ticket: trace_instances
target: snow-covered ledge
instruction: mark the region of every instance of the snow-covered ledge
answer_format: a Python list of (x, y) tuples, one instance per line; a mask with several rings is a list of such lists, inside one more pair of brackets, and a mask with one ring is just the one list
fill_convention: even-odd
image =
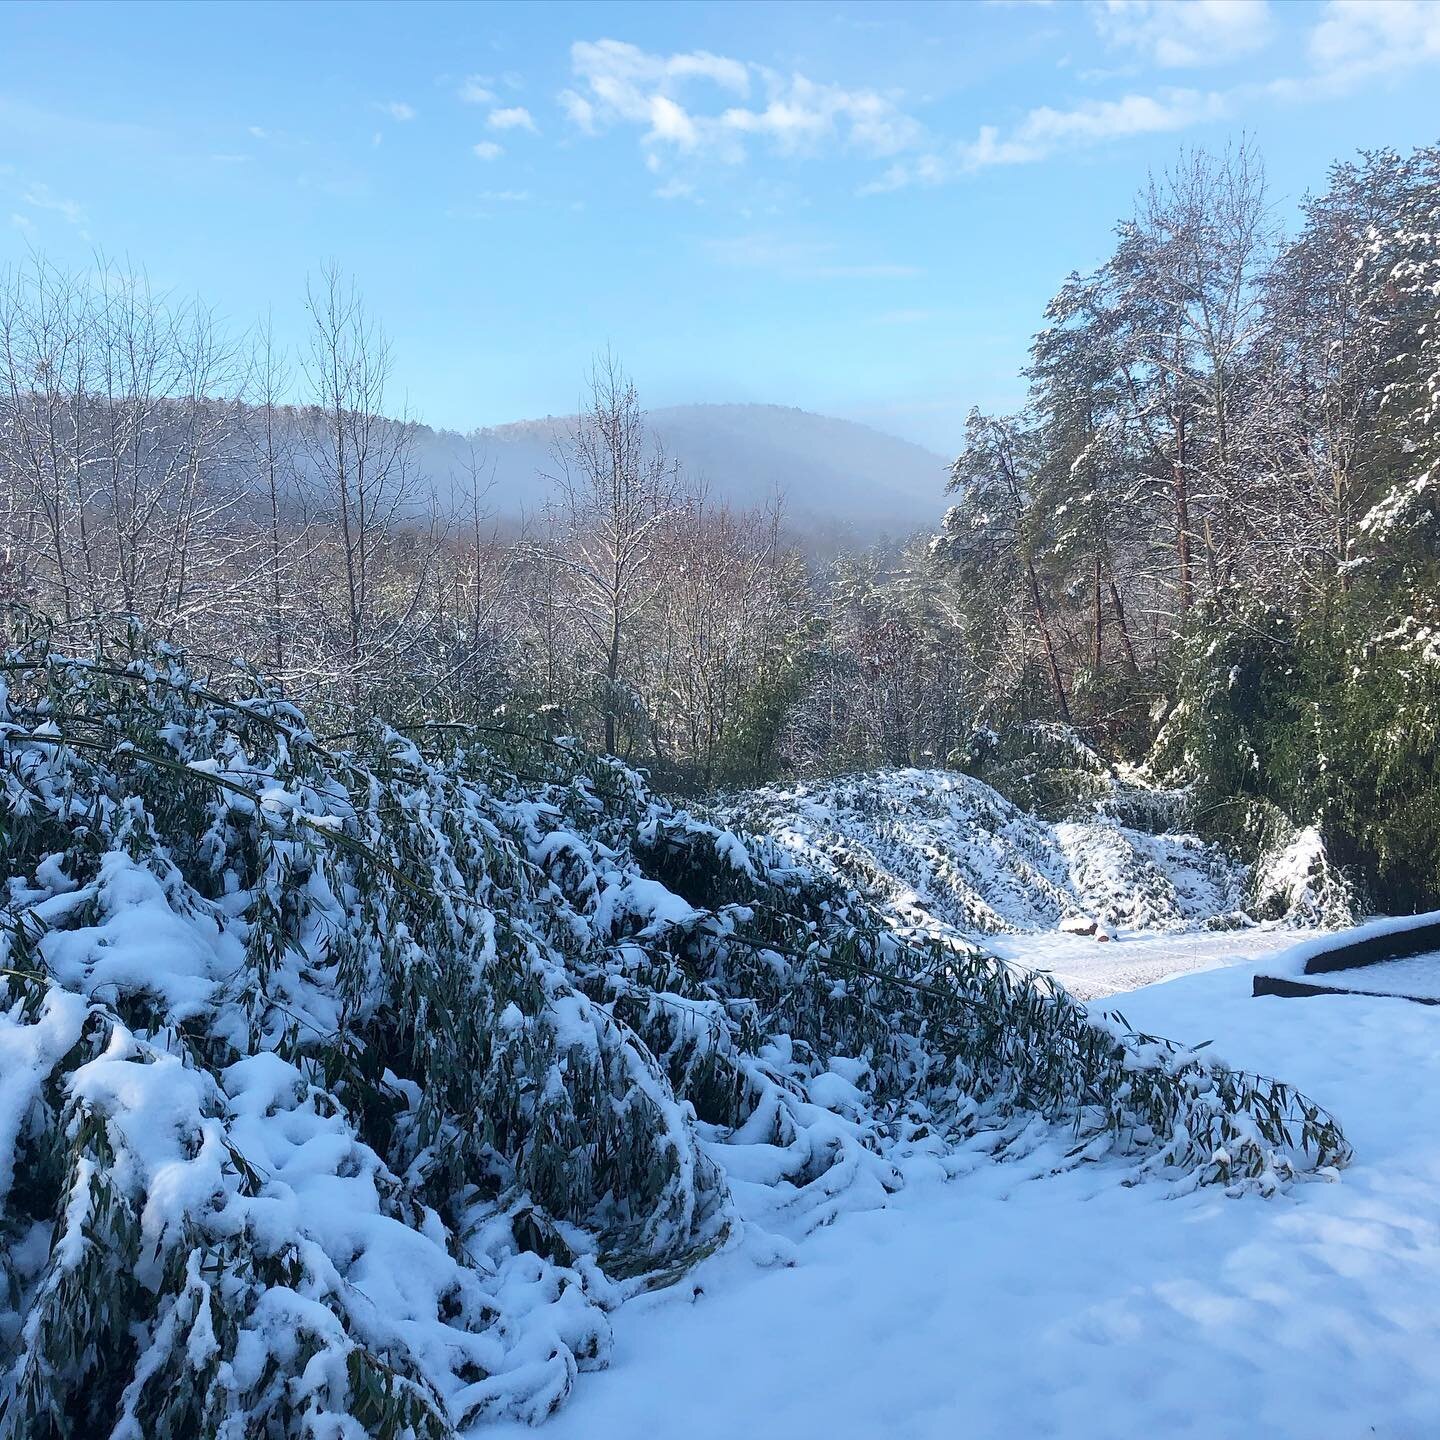
[[(1310, 938), (1276, 955), (1253, 977), (1253, 995), (1309, 996), (1359, 990), (1362, 986), (1308, 978), (1327, 976), (1440, 950), (1440, 910), (1407, 916), (1386, 917), (1334, 934)], [(1413, 999), (1435, 1003), (1435, 996), (1409, 995)]]

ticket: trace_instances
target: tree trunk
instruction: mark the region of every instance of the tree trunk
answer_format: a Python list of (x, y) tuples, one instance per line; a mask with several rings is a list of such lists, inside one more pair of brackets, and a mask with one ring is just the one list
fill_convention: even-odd
[(1193, 601), (1193, 576), (1186, 443), (1187, 438), (1185, 418), (1182, 410), (1175, 414), (1174, 423), (1175, 448), (1172, 463), (1172, 484), (1175, 508), (1179, 589), (1179, 606), (1182, 616), (1191, 608)]
[(1102, 558), (1098, 547), (1094, 556), (1093, 583), (1093, 639), (1092, 662), (1094, 671), (1097, 677), (1101, 671), (1103, 654)]
[(1066, 724), (1070, 724), (1072, 718), (1061, 675), (1049, 630), (1041, 591), (1033, 564), (1027, 557), (1026, 568), (1033, 602), (1061, 715)]
[(1132, 677), (1138, 677), (1138, 666), (1129, 634), (1122, 603), (1118, 588), (1112, 575), (1109, 584), (1110, 592), (1128, 664)]
[(605, 748), (607, 753), (612, 755), (616, 753), (615, 689), (618, 681), (619, 660), (621, 636), (621, 617), (619, 600), (612, 607), (606, 675), (605, 716)]
[(1333, 483), (1335, 510), (1336, 547), (1340, 589), (1342, 593), (1349, 592), (1351, 580), (1347, 566), (1350, 559), (1351, 541), (1347, 520), (1346, 487), (1343, 474), (1337, 469)]

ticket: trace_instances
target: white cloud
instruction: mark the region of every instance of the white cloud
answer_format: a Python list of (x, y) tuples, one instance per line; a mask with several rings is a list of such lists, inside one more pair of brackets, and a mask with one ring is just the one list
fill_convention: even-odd
[(376, 108), (393, 120), (402, 123), (412, 121), (417, 117), (417, 111), (409, 104), (402, 101), (393, 100), (385, 102), (377, 103)]
[[(1309, 74), (1283, 76), (1255, 86), (1240, 87), (1235, 93), (1299, 100), (1333, 98), (1368, 78), (1440, 60), (1440, 4), (1434, 0), (1327, 0), (1306, 40)], [(1228, 61), (1263, 48), (1274, 35), (1273, 14), (1265, 0), (1105, 0), (1090, 7), (1098, 31), (1112, 45), (1125, 48), (1162, 67), (1186, 67)]]
[[(637, 133), (647, 169), (661, 180), (676, 173), (690, 184), (700, 163), (741, 164), (756, 145), (789, 156), (848, 150), (890, 162), (861, 193), (947, 183), (992, 167), (1024, 164), (1129, 138), (1173, 133), (1243, 112), (1257, 102), (1326, 100), (1345, 95), (1365, 79), (1440, 59), (1440, 0), (1330, 0), (1308, 20), (1308, 63), (1289, 76), (1246, 80), (1223, 87), (1135, 86), (1129, 93), (1029, 108), (1009, 124), (983, 124), (966, 140), (949, 139), (930, 133), (893, 92), (867, 88), (849, 89), (705, 51), (653, 53), (616, 39), (577, 42), (570, 48), (574, 83), (556, 97), (571, 126), (588, 136), (626, 127)], [(1268, 0), (1091, 0), (1088, 12), (1103, 40), (1130, 57), (1103, 77), (1113, 82), (1148, 65), (1174, 70), (1238, 60), (1268, 46), (1279, 28)]]
[(534, 133), (538, 129), (528, 109), (517, 106), (492, 111), (486, 120), (489, 128), (502, 131), (514, 129), (523, 129)]
[(1008, 133), (993, 125), (982, 126), (975, 139), (895, 163), (877, 182), (865, 187), (866, 194), (894, 190), (913, 184), (936, 185), (993, 166), (1033, 163), (1064, 151), (1131, 136), (1171, 132), (1228, 113), (1229, 97), (1218, 92), (1172, 89), (1157, 96), (1134, 94), (1111, 100), (1089, 100), (1066, 110), (1045, 106), (1032, 109)]
[[(1023, 154), (1018, 158), (1036, 158), (1064, 147), (1136, 135), (1172, 131), (1224, 114), (1226, 103), (1220, 94), (1171, 89), (1159, 97), (1134, 93), (1115, 100), (1088, 101), (1067, 111), (1044, 106), (1031, 110), (1006, 144), (1019, 147)], [(1000, 163), (1007, 158), (991, 144), (974, 144), (968, 148), (975, 163)]]
[(480, 192), (479, 197), (480, 201), (495, 203), (522, 203), (531, 199), (531, 192), (523, 190), (488, 190)]
[(28, 217), (19, 213), (12, 213), (9, 218), (10, 225), (15, 229), (27, 235), (33, 234), (36, 228), (33, 221)]
[(492, 89), (488, 88), (492, 83), (489, 77), (481, 75), (466, 76), (456, 91), (457, 98), (464, 104), (481, 105), (493, 103), (496, 97)]
[(703, 80), (742, 99), (748, 95), (750, 82), (748, 67), (742, 63), (701, 51), (663, 56), (646, 52), (633, 44), (609, 39), (592, 42), (577, 42), (571, 46), (571, 66), (580, 88), (562, 93), (562, 102), (569, 109), (579, 108), (592, 126), (620, 122), (649, 125), (656, 98), (672, 100), (690, 81)]
[(815, 83), (798, 74), (786, 81), (766, 71), (770, 100), (762, 111), (731, 107), (721, 117), (721, 124), (741, 132), (769, 136), (782, 151), (793, 152), (811, 148), (845, 129), (850, 143), (867, 153), (884, 156), (894, 154), (918, 142), (923, 134), (922, 127), (890, 101), (873, 91), (847, 91), (838, 87)]
[(813, 153), (826, 144), (844, 144), (872, 155), (892, 155), (921, 142), (924, 129), (889, 97), (870, 89), (849, 90), (703, 51), (659, 55), (619, 40), (574, 43), (570, 54), (577, 85), (560, 93), (558, 100), (571, 122), (587, 135), (620, 124), (639, 128), (649, 157), (673, 153), (708, 156), (733, 164), (745, 158), (747, 140), (761, 139), (783, 154)]
[(653, 194), (656, 198), (669, 200), (684, 199), (691, 199), (695, 197), (695, 186), (689, 182), (678, 179), (672, 179), (654, 190)]
[(586, 99), (574, 90), (567, 89), (560, 92), (557, 98), (568, 119), (587, 135), (596, 134), (598, 128), (595, 107)]
[(650, 101), (649, 126), (649, 138), (657, 142), (668, 142), (683, 150), (694, 150), (700, 142), (700, 133), (695, 123), (678, 103), (664, 96), (656, 95)]
[(483, 161), (489, 162), (497, 159), (504, 153), (501, 145), (494, 141), (486, 140), (476, 143), (472, 148), (474, 155)]
[(1266, 0), (1104, 0), (1091, 6), (1090, 12), (1100, 36), (1112, 46), (1135, 52), (1152, 63), (1165, 68), (1187, 68), (1227, 62), (1264, 48), (1273, 34), (1272, 17)]
[(22, 202), (33, 208), (58, 213), (68, 224), (75, 225), (85, 223), (85, 210), (78, 202), (56, 195), (48, 185), (39, 182), (28, 185), (21, 196)]
[(256, 124), (246, 126), (246, 133), (252, 140), (283, 150), (294, 150), (308, 147), (310, 142), (305, 136), (282, 130)]
[(1311, 33), (1308, 47), (1312, 62), (1328, 81), (1346, 84), (1374, 75), (1440, 59), (1440, 5), (1413, 0), (1331, 0)]

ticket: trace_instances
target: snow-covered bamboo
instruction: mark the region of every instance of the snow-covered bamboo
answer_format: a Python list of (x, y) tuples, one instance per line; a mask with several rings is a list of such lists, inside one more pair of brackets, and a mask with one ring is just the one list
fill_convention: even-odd
[(805, 865), (772, 840), (746, 837), (654, 798), (634, 771), (570, 745), (452, 728), (408, 735), (374, 726), (335, 749), (281, 697), (231, 679), (200, 684), (178, 655), (129, 632), (86, 659), (55, 653), (43, 624), (19, 614), (0, 676), (0, 982), (0, 1219), (6, 1287), (0, 1306), (6, 1436), (449, 1436), (496, 1415), (542, 1420), (609, 1351), (608, 1309), (638, 1289), (666, 1283), (749, 1228), (799, 1231), (892, 1193), (915, 1167), (948, 1170), (1053, 1145), (1062, 1165), (1105, 1159), (1117, 1176), (1268, 1190), (1349, 1156), (1334, 1121), (1284, 1085), (1212, 1066), (1202, 1054), (1093, 1021), (1066, 995), (997, 964), (949, 934), (899, 932), (872, 899)]

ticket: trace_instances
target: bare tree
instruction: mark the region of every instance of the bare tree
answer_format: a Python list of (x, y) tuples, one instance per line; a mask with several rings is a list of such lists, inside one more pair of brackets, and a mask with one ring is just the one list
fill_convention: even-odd
[[(332, 264), (306, 292), (311, 336), (302, 364), (313, 402), (303, 432), (309, 481), (325, 500), (325, 517), (333, 528), (340, 592), (337, 621), (341, 666), (355, 707), (377, 667), (396, 660), (395, 651), (422, 602), (443, 531), (413, 465), (413, 426), (383, 413), (392, 358), (384, 334), (368, 314), (355, 287)], [(404, 563), (398, 570), (392, 563), (403, 534)]]
[(666, 521), (687, 502), (681, 473), (647, 429), (634, 384), (609, 352), (595, 360), (588, 382), (588, 400), (567, 442), (556, 449), (549, 554), (568, 581), (577, 617), (589, 641), (593, 670), (599, 680), (605, 749), (614, 753), (617, 747), (625, 648), (633, 625), (655, 598), (661, 580), (657, 559)]
[(1149, 455), (1152, 477), (1168, 490), (1173, 517), (1177, 606), (1183, 615), (1195, 597), (1195, 549), (1203, 543), (1213, 585), (1219, 577), (1215, 524), (1229, 525), (1227, 490), (1235, 481), (1233, 432), (1237, 382), (1245, 350), (1254, 343), (1264, 319), (1262, 281), (1274, 245), (1274, 230), (1266, 202), (1263, 170), (1253, 149), (1244, 141), (1218, 158), (1201, 151), (1183, 152), (1175, 168), (1143, 191), (1135, 219), (1121, 229), (1120, 245), (1105, 274), (1117, 335), (1114, 353), (1123, 383), (1127, 427)]
[(744, 512), (712, 500), (702, 491), (667, 521), (658, 555), (665, 603), (651, 606), (637, 630), (635, 675), (654, 759), (661, 768), (709, 786), (723, 775), (748, 774), (759, 768), (754, 751), (767, 753), (781, 718), (775, 708), (784, 703), (784, 666), (792, 661), (809, 613), (809, 587), (799, 557), (781, 541), (781, 502)]
[(254, 336), (247, 432), (254, 485), (259, 500), (264, 531), (263, 559), (266, 596), (263, 650), (267, 670), (282, 687), (294, 656), (286, 644), (296, 619), (289, 601), (294, 569), (309, 534), (306, 498), (296, 472), (296, 430), (292, 410), (285, 403), (292, 377), (290, 364), (276, 346), (272, 319), (268, 315)]
[(0, 348), (3, 461), (26, 585), (69, 626), (84, 626), (109, 617), (134, 617), (185, 639), (240, 610), (252, 579), (253, 539), (245, 518), (240, 472), (240, 374), (232, 347), (203, 307), (154, 294), (143, 276), (120, 273), (101, 262), (89, 278), (70, 277), (37, 258), (9, 273), (0, 289)]

